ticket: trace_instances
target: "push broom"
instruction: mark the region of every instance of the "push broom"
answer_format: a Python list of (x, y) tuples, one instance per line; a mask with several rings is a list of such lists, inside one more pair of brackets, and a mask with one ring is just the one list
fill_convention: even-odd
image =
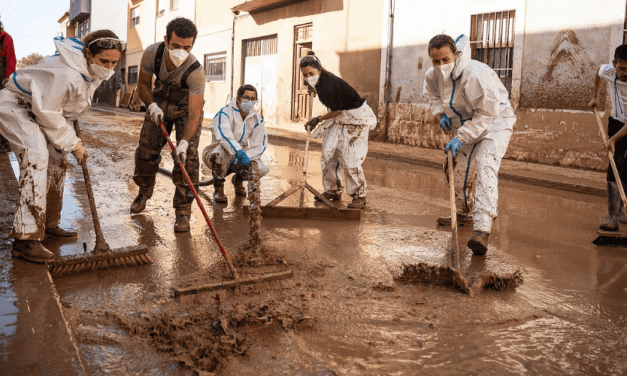
[(193, 286), (174, 290), (173, 295), (176, 298), (182, 295), (196, 294), (205, 291), (220, 289), (242, 285), (252, 284), (290, 277), (294, 274), (290, 271), (267, 274), (259, 276), (247, 278), (241, 278), (234, 267), (218, 235), (190, 178), (183, 164), (176, 153), (176, 148), (171, 140), (163, 122), (159, 121), (159, 125), (163, 134), (171, 148), (173, 153), (174, 163), (178, 165), (201, 211), (220, 250), (222, 255), (226, 262), (230, 271), (233, 280), (229, 281)]
[[(84, 159), (81, 164), (85, 182), (88, 199), (96, 236), (96, 242), (95, 247), (92, 253), (84, 256), (80, 255), (60, 257), (52, 263), (50, 270), (52, 276), (71, 275), (92, 270), (116, 268), (117, 267), (134, 267), (152, 263), (145, 245), (131, 246), (112, 250), (104, 239), (97, 212), (94, 197), (86, 161)], [(78, 122), (76, 119), (74, 125), (77, 137), (81, 138), (81, 134)]]

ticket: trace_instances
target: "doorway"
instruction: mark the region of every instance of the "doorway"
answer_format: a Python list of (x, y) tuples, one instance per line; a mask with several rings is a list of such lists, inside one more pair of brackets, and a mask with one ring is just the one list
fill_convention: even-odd
[(302, 25), (295, 26), (295, 35), (293, 80), (292, 111), (291, 120), (295, 122), (299, 122), (307, 119), (309, 112), (310, 100), (309, 102), (307, 87), (301, 74), (299, 65), (300, 59), (308, 54), (312, 49), (313, 24), (310, 23)]

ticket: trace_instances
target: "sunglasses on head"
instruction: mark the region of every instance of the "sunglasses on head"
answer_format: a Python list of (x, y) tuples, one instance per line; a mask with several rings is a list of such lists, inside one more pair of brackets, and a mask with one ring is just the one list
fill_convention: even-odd
[(110, 38), (106, 37), (104, 38), (100, 38), (96, 39), (90, 43), (89, 42), (88, 48), (95, 43), (97, 47), (105, 49), (116, 49), (122, 51), (126, 50), (126, 42), (115, 38)]

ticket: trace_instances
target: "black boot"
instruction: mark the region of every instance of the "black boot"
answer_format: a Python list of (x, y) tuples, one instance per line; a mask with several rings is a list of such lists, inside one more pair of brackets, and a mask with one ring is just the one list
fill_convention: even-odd
[(608, 200), (608, 220), (599, 226), (600, 229), (606, 231), (618, 231), (619, 229), (618, 214), (620, 206), (621, 199), (618, 190), (618, 186), (616, 182), (607, 182)]
[(214, 195), (213, 193), (214, 202), (219, 203), (227, 203), (228, 199), (224, 192), (224, 179), (214, 178), (214, 184), (213, 182), (214, 190)]
[(489, 233), (481, 231), (475, 230), (473, 233), (473, 235), (466, 245), (472, 250), (474, 255), (482, 256), (486, 254), (488, 245), (488, 241)]
[(141, 212), (145, 209), (147, 201), (150, 197), (141, 193), (139, 193), (133, 202), (130, 208), (131, 213), (136, 214)]

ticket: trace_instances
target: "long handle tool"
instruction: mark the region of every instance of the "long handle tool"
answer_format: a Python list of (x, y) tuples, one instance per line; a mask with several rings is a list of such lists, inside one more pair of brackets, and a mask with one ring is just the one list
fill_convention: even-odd
[[(627, 233), (604, 231), (598, 231), (598, 237), (591, 243), (598, 245), (627, 245)], [(608, 151), (608, 156), (612, 170), (613, 170), (615, 178), (623, 204), (623, 212), (627, 217), (627, 201), (621, 179), (614, 158), (612, 151)], [(601, 118), (596, 108), (593, 109), (593, 110), (604, 144), (609, 140)]]
[(283, 278), (290, 277), (294, 274), (291, 270), (286, 272), (269, 274), (241, 280), (229, 257), (212, 223), (184, 166), (176, 154), (176, 148), (169, 136), (163, 122), (158, 122), (163, 134), (171, 148), (174, 154), (174, 162), (179, 166), (186, 181), (195, 198), (198, 205), (223, 256), (228, 266), (234, 280), (232, 281), (209, 284), (178, 289), (174, 289), (174, 298), (182, 295), (199, 293), (199, 292), (212, 290), (235, 286), (255, 283)]
[[(117, 249), (111, 249), (103, 235), (96, 207), (90, 178), (86, 160), (83, 160), (81, 164), (85, 182), (88, 199), (96, 236), (96, 242), (95, 247), (91, 255), (85, 256), (67, 256), (58, 258), (52, 265), (50, 271), (53, 276), (75, 274), (86, 271), (100, 269), (108, 269), (116, 267), (130, 267), (143, 265), (152, 263), (152, 261), (147, 253), (147, 248), (143, 245), (134, 246)], [(74, 125), (77, 137), (81, 138), (81, 134), (78, 121), (74, 120)]]
[(453, 266), (458, 269), (460, 268), (459, 257), (459, 252), (457, 234), (457, 217), (455, 197), (454, 171), (453, 164), (453, 160), (452, 149), (447, 153), (448, 161), (449, 192), (450, 194), (451, 216), (452, 249), (452, 258)]

